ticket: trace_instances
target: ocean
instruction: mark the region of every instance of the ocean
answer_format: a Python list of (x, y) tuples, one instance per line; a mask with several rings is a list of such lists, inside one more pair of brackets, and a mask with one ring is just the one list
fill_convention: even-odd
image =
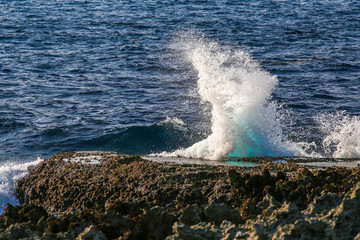
[(311, 1), (251, 0), (239, 1), (211, 0), (173, 1), (51, 0), (47, 1), (27, 0), (0, 0), (0, 213), (8, 203), (17, 204), (13, 189), (17, 179), (24, 177), (27, 168), (58, 152), (100, 150), (132, 154), (208, 159), (220, 159), (231, 157), (297, 156), (304, 157), (360, 158), (360, 2), (343, 0)]

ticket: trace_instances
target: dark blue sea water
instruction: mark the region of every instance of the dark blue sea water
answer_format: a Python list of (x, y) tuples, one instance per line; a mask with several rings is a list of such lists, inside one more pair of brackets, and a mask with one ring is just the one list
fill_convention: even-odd
[[(26, 165), (18, 165), (34, 161), (37, 157), (46, 158), (57, 152), (79, 150), (108, 150), (132, 154), (146, 154), (177, 151), (175, 155), (215, 159), (226, 156), (275, 156), (279, 155), (333, 157), (360, 157), (360, 2), (340, 0), (326, 1), (251, 1), (208, 1), (204, 0), (186, 1), (164, 1), (50, 0), (46, 1), (28, 0), (0, 0), (0, 195), (0, 199), (11, 199), (13, 180), (19, 177)], [(214, 145), (219, 147), (220, 152), (213, 152)]]

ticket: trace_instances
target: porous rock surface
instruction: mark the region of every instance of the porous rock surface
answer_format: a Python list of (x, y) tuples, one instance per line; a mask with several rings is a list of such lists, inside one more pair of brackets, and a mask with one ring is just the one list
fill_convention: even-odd
[(137, 156), (129, 156), (107, 152), (71, 152), (57, 154), (31, 169), (29, 176), (19, 181), (17, 187), (17, 196), (22, 205), (16, 206), (9, 205), (0, 217), (0, 239), (186, 239), (360, 239), (360, 172), (358, 168), (329, 168), (320, 170), (293, 163), (268, 163), (251, 168), (228, 166), (193, 165), (152, 162)]

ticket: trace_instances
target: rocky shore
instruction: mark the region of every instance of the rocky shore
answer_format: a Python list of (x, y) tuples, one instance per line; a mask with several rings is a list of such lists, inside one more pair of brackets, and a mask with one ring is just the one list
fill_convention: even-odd
[(8, 205), (5, 211), (0, 217), (0, 239), (165, 239), (169, 240), (182, 239), (186, 240), (205, 239), (360, 239), (360, 168), (333, 167), (320, 169), (292, 162), (269, 162), (253, 167), (222, 166), (152, 162), (137, 156), (129, 156), (108, 152), (71, 152), (57, 154), (30, 169), (30, 175), (19, 181), (16, 190), (16, 195), (22, 205), (14, 206)]

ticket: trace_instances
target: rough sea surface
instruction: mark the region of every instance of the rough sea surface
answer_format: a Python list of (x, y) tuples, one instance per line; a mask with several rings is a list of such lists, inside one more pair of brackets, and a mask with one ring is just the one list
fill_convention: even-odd
[(230, 156), (301, 156), (324, 157), (360, 157), (360, 1), (269, 1), (161, 1), (51, 0), (47, 1), (27, 0), (0, 0), (0, 206), (4, 199), (12, 199), (13, 182), (23, 174), (27, 166), (38, 157), (46, 158), (57, 152), (80, 150), (107, 150), (130, 154), (153, 154), (214, 159)]

